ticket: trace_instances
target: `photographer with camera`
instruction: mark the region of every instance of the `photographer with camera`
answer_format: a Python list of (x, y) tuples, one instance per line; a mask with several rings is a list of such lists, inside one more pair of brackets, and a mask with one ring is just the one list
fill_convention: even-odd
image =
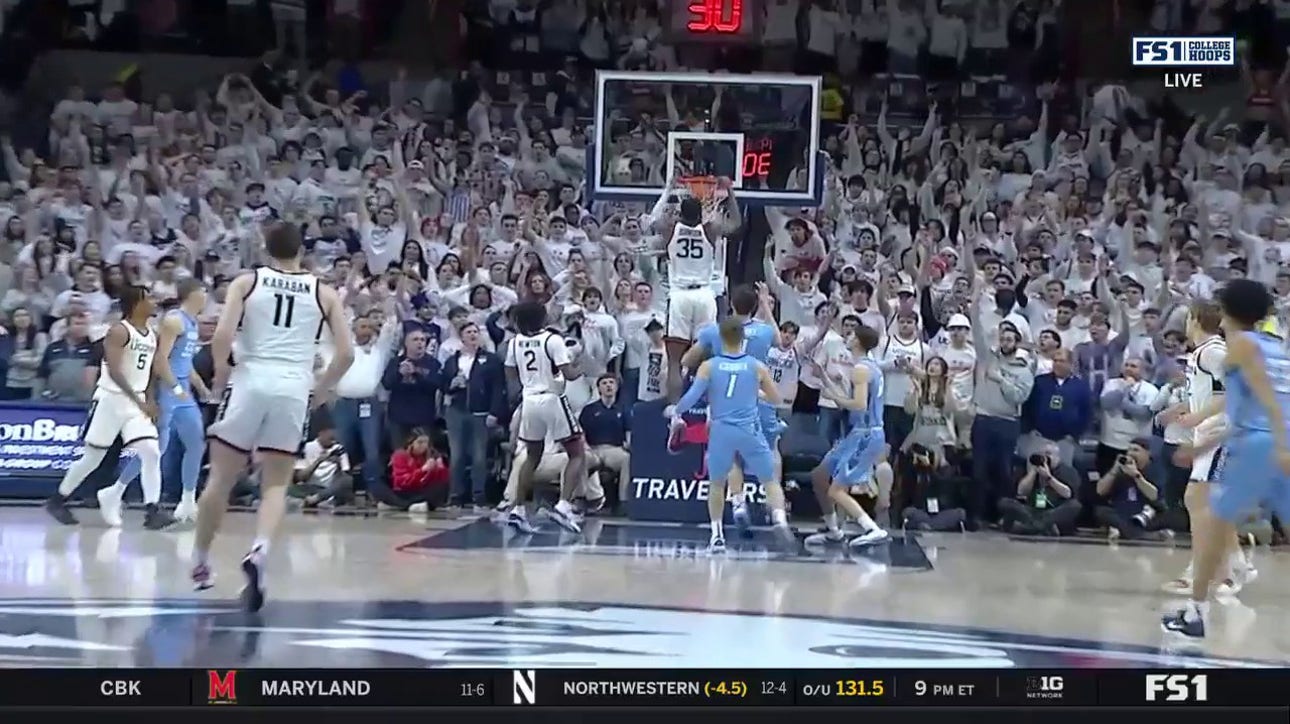
[(1068, 535), (1074, 532), (1075, 524), (1082, 508), (1077, 496), (1080, 479), (1076, 469), (1061, 461), (1059, 447), (1051, 441), (1045, 441), (1027, 459), (1025, 473), (1018, 482), (1015, 499), (1003, 499), (998, 502), (1004, 531), (1024, 535)]
[(966, 513), (963, 504), (971, 479), (956, 475), (954, 468), (946, 463), (939, 449), (915, 443), (908, 447), (907, 487), (903, 492), (907, 505), (901, 513), (905, 527), (923, 531), (961, 531), (965, 529)]
[(1128, 450), (1119, 456), (1110, 470), (1100, 477), (1096, 485), (1096, 493), (1099, 504), (1094, 510), (1094, 518), (1101, 525), (1107, 525), (1111, 539), (1123, 537), (1130, 540), (1163, 538), (1159, 509), (1159, 492), (1157, 486), (1148, 480), (1145, 474), (1151, 461), (1149, 438), (1137, 438), (1130, 445)]

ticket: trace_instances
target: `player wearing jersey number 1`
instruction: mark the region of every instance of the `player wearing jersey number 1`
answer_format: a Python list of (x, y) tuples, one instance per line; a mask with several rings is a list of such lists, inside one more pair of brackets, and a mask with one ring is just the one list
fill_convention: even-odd
[(745, 352), (745, 322), (738, 318), (727, 318), (719, 327), (721, 346), (719, 354), (701, 364), (693, 383), (675, 407), (664, 412), (674, 420), (697, 404), (707, 394), (709, 408), (709, 435), (707, 461), (710, 482), (708, 504), (711, 529), (710, 548), (714, 553), (725, 549), (723, 524), (727, 476), (738, 464), (761, 480), (770, 480), (774, 474), (774, 460), (760, 425), (759, 398), (777, 405), (780, 400), (777, 387), (767, 367)]
[[(231, 488), (253, 454), (259, 458), (261, 500), (257, 512), (256, 537), (241, 565), (246, 581), (241, 597), (245, 609), (256, 612), (264, 604), (264, 569), (270, 544), (286, 510), (286, 491), (305, 438), (310, 407), (325, 404), (354, 358), (353, 344), (338, 294), (300, 266), (303, 243), (298, 227), (278, 223), (265, 232), (265, 248), (271, 263), (233, 280), (210, 348), (216, 368), (211, 391), (223, 401), (209, 430), (210, 473), (207, 485), (200, 498), (191, 579), (198, 590), (210, 588), (214, 579), (208, 562), (209, 551), (226, 509)], [(335, 355), (320, 377), (315, 378), (314, 366), (318, 343), (325, 327), (331, 335)], [(235, 339), (239, 343), (237, 360), (230, 359)]]
[[(732, 315), (727, 319), (735, 320), (743, 325), (744, 342), (742, 351), (765, 366), (772, 348), (780, 344), (780, 335), (773, 316), (772, 301), (765, 285), (760, 284), (755, 287), (748, 285), (736, 287), (731, 294)], [(788, 525), (784, 492), (779, 478), (778, 441), (784, 427), (773, 404), (764, 399), (758, 403), (758, 427), (766, 441), (775, 462), (774, 472), (770, 478), (758, 478), (766, 490), (766, 497), (775, 529), (784, 541), (796, 546), (796, 539)], [(700, 329), (695, 344), (683, 355), (682, 362), (687, 371), (695, 369), (704, 361), (721, 354), (723, 345), (717, 324), (709, 324)], [(751, 537), (750, 517), (745, 496), (742, 465), (735, 465), (728, 477), (727, 497), (732, 504), (734, 522), (744, 537)]]
[[(158, 507), (161, 489), (160, 452), (156, 423), (157, 413), (153, 380), (157, 362), (157, 335), (149, 327), (149, 320), (156, 308), (147, 287), (133, 286), (123, 288), (120, 300), (124, 318), (110, 328), (104, 341), (104, 369), (100, 376), (82, 433), (84, 448), (82, 454), (68, 469), (55, 495), (46, 502), (46, 511), (65, 526), (78, 523), (66, 504), (69, 496), (101, 464), (118, 437), (123, 441), (123, 449), (130, 449), (139, 457), (141, 465), (141, 483), (146, 510), (144, 526), (149, 529), (165, 528), (174, 522), (170, 515)], [(112, 514), (105, 510), (105, 519)]]

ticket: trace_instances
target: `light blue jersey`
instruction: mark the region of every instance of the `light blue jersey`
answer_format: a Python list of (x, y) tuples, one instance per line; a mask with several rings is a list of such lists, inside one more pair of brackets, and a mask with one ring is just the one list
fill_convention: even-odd
[[(1243, 371), (1236, 367), (1228, 367), (1224, 381), (1226, 410), (1231, 428), (1229, 437), (1216, 456), (1216, 475), (1210, 490), (1211, 509), (1224, 521), (1240, 523), (1267, 507), (1284, 520), (1290, 520), (1290, 477), (1283, 473), (1277, 461), (1277, 440), (1288, 431), (1273, 431), (1271, 420), (1253, 392)], [(1290, 410), (1290, 360), (1280, 339), (1262, 332), (1244, 331), (1238, 333), (1253, 342), (1258, 349), (1271, 387), (1281, 410)]]
[(886, 444), (883, 424), (884, 376), (876, 361), (865, 356), (856, 365), (866, 367), (869, 372), (867, 389), (864, 393), (867, 405), (865, 410), (851, 410), (849, 416), (852, 427), (849, 433), (838, 441), (822, 460), (821, 465), (827, 469), (833, 482), (840, 485), (855, 485), (870, 482), (875, 466), (882, 461)]
[[(750, 319), (744, 322), (744, 343), (742, 351), (759, 362), (766, 364), (776, 336), (776, 329), (769, 324), (757, 319)], [(714, 357), (722, 354), (723, 345), (720, 338), (718, 324), (707, 324), (698, 331), (696, 343), (709, 355)]]
[(760, 383), (758, 371), (761, 363), (746, 354), (731, 356), (723, 354), (709, 360), (710, 372), (708, 387), (710, 421), (713, 426), (723, 425), (736, 426), (756, 432), (759, 428), (759, 418), (757, 406)]
[(177, 398), (170, 389), (161, 389), (158, 396), (160, 405), (171, 409), (181, 407), (194, 407), (198, 404), (192, 392), (190, 380), (193, 374), (193, 359), (200, 347), (200, 342), (197, 321), (185, 312), (178, 311), (170, 313), (181, 321), (182, 329), (175, 341), (168, 358), (171, 371), (177, 382), (188, 394), (183, 398)]
[(856, 367), (864, 366), (868, 371), (868, 388), (864, 395), (867, 401), (866, 410), (851, 410), (849, 416), (852, 428), (880, 429), (883, 427), (882, 413), (884, 404), (885, 382), (884, 375), (878, 363), (871, 358), (865, 357), (856, 363)]
[[(744, 322), (744, 340), (742, 352), (763, 364), (767, 364), (771, 350), (775, 344), (776, 330), (772, 325), (757, 319), (750, 319)], [(773, 405), (762, 401), (759, 405), (759, 427), (769, 446), (774, 449), (785, 426)], [(696, 342), (705, 352), (714, 357), (721, 354), (723, 346), (720, 338), (718, 325), (709, 323), (700, 329)]]
[(758, 399), (761, 363), (746, 354), (722, 354), (707, 361), (709, 375), (707, 379), (699, 378), (678, 402), (677, 411), (682, 413), (694, 407), (705, 393), (708, 399), (709, 415), (709, 436), (706, 460), (710, 479), (724, 482), (738, 461), (745, 472), (763, 482), (773, 479), (774, 461), (770, 448), (761, 432)]

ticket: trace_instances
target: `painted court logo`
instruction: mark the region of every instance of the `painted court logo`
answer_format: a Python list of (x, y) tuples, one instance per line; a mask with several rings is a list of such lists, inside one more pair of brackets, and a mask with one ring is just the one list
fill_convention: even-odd
[(236, 670), (228, 670), (222, 673), (215, 670), (208, 670), (208, 704), (237, 704), (236, 683)]

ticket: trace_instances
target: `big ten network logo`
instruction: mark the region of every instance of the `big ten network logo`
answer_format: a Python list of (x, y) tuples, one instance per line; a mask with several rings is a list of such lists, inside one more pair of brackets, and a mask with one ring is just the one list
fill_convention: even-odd
[(222, 673), (215, 670), (208, 670), (208, 704), (237, 704), (236, 681), (237, 670), (228, 670)]
[(1183, 37), (1163, 36), (1159, 37), (1135, 37), (1132, 42), (1132, 55), (1133, 65), (1139, 67), (1219, 67), (1236, 65), (1236, 47), (1234, 37)]
[(740, 32), (743, 27), (744, 19), (743, 0), (692, 0), (688, 6), (689, 18), (685, 28), (693, 33), (710, 34), (731, 34)]
[(1061, 700), (1065, 694), (1065, 680), (1063, 676), (1057, 675), (1038, 675), (1027, 677), (1026, 686), (1026, 698), (1032, 700)]

